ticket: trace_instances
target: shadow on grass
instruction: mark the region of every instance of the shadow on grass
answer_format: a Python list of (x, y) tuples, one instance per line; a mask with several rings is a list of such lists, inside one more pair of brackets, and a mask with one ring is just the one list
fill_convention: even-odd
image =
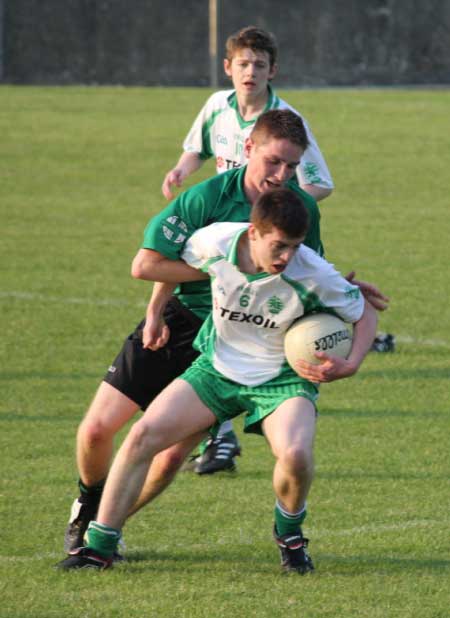
[(426, 572), (435, 574), (438, 572), (447, 573), (450, 569), (450, 560), (434, 559), (424, 557), (418, 558), (395, 558), (383, 556), (367, 557), (369, 556), (360, 556), (344, 557), (333, 555), (321, 554), (316, 560), (318, 571), (322, 568), (329, 574), (341, 575), (355, 577), (355, 568), (359, 575), (375, 574), (380, 575), (392, 575), (396, 573), (406, 573), (414, 570), (418, 572), (422, 575)]
[(36, 413), (32, 414), (19, 414), (12, 412), (9, 413), (3, 414), (2, 413), (1, 422), (10, 422), (14, 423), (18, 422), (35, 423), (43, 423), (47, 422), (54, 423), (68, 423), (72, 424), (75, 428), (73, 416), (68, 414), (64, 416), (56, 412), (54, 415), (37, 415)]
[(450, 479), (450, 473), (444, 474), (433, 474), (428, 471), (420, 472), (410, 472), (406, 473), (394, 471), (378, 472), (372, 472), (369, 470), (352, 470), (346, 469), (339, 472), (333, 471), (328, 472), (320, 469), (316, 473), (317, 478), (336, 481), (359, 480), (369, 481), (370, 480), (408, 481), (422, 480), (424, 481), (441, 480), (445, 481)]
[(19, 380), (31, 380), (35, 379), (44, 381), (49, 380), (80, 380), (96, 378), (100, 381), (104, 375), (100, 372), (72, 372), (64, 373), (56, 371), (37, 372), (35, 371), (18, 371), (16, 372), (2, 372), (0, 375), (0, 381)]
[[(183, 550), (163, 551), (155, 550), (132, 552), (127, 556), (127, 561), (122, 565), (140, 571), (164, 571), (171, 573), (179, 571), (196, 573), (204, 571), (210, 571), (216, 573), (222, 570), (223, 574), (234, 565), (240, 565), (244, 573), (248, 569), (252, 574), (271, 575), (278, 572), (281, 574), (276, 547), (270, 552), (263, 552), (255, 557), (255, 553), (250, 546), (244, 557), (232, 551), (217, 553), (210, 551), (197, 552), (187, 549)], [(393, 575), (397, 573), (405, 573), (413, 571), (420, 573), (447, 574), (450, 570), (450, 560), (423, 558), (395, 558), (383, 556), (372, 557), (361, 555), (349, 557), (343, 557), (330, 554), (315, 554), (313, 557), (316, 569), (314, 575), (341, 576)]]
[(144, 570), (154, 570), (160, 572), (164, 571), (171, 573), (178, 571), (189, 572), (209, 571), (218, 574), (221, 570), (225, 571), (235, 565), (242, 565), (243, 571), (249, 570), (254, 574), (270, 574), (279, 567), (277, 550), (275, 546), (270, 557), (261, 554), (257, 557), (250, 546), (245, 546), (245, 552), (238, 554), (231, 550), (212, 551), (208, 549), (200, 550), (191, 549), (187, 545), (186, 549), (176, 548), (172, 550), (143, 550), (135, 552), (127, 552), (127, 560), (119, 565), (133, 568), (137, 567), (139, 571)]

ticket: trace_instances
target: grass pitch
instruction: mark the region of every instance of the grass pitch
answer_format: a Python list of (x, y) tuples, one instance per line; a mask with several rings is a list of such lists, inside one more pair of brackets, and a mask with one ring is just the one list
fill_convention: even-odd
[[(125, 530), (129, 561), (109, 573), (59, 573), (51, 568), (62, 556), (62, 537), (77, 483), (73, 452), (76, 428), (104, 372), (126, 336), (142, 317), (150, 286), (130, 279), (129, 270), (147, 220), (165, 204), (159, 189), (165, 172), (177, 161), (183, 137), (209, 92), (201, 89), (41, 88), (1, 87), (0, 92), (1, 334), (1, 508), (0, 613), (3, 618), (41, 617), (157, 617), (265, 616), (448, 618), (450, 550), (449, 434), (450, 320), (448, 277), (450, 224), (448, 215), (449, 91), (337, 90), (279, 92), (305, 115), (313, 129), (336, 181), (336, 192), (322, 204), (322, 230), (328, 258), (344, 272), (356, 267), (359, 276), (376, 282), (393, 298), (390, 310), (380, 319), (380, 329), (395, 333), (399, 344), (394, 355), (371, 354), (357, 377), (323, 387), (316, 445), (317, 475), (310, 498), (306, 531), (317, 570), (311, 577), (281, 576), (276, 548), (271, 539), (273, 499), (270, 481), (273, 461), (262, 439), (244, 436), (238, 475), (203, 478), (181, 473), (169, 491), (130, 521)], [(188, 185), (214, 173), (208, 164)]]

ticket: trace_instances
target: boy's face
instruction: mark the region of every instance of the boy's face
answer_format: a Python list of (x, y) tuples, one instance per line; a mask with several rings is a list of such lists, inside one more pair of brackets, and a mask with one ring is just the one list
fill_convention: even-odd
[(259, 194), (271, 189), (282, 187), (294, 174), (304, 150), (298, 145), (286, 139), (280, 139), (270, 138), (258, 144), (248, 137), (245, 144), (245, 150), (248, 161), (244, 179), (244, 187), (248, 196), (251, 201)]
[(231, 79), (238, 96), (243, 96), (252, 98), (256, 98), (266, 93), (269, 79), (273, 78), (276, 72), (276, 65), (270, 66), (269, 54), (264, 51), (254, 51), (249, 48), (243, 48), (236, 51), (231, 61), (227, 59), (224, 60), (224, 68), (225, 72)]
[(301, 244), (305, 237), (295, 238), (290, 237), (284, 232), (273, 226), (268, 232), (263, 234), (252, 224), (250, 224), (248, 232), (251, 256), (255, 265), (260, 272), (266, 272), (270, 274), (279, 274), (284, 271), (287, 265)]

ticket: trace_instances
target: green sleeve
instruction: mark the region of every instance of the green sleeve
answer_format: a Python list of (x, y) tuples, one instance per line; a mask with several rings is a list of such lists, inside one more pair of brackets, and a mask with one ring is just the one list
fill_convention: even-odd
[(169, 259), (179, 259), (187, 240), (194, 232), (210, 223), (211, 214), (217, 199), (217, 192), (208, 180), (185, 191), (154, 217), (150, 220), (144, 232), (144, 239), (141, 247), (157, 251)]

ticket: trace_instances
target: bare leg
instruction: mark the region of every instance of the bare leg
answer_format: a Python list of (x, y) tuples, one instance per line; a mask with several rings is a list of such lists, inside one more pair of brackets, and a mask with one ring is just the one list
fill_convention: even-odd
[(98, 512), (97, 521), (112, 528), (121, 529), (129, 512), (141, 493), (152, 460), (155, 455), (172, 445), (208, 429), (216, 421), (216, 417), (202, 402), (193, 389), (187, 382), (177, 379), (166, 388), (151, 404), (141, 419), (134, 424), (117, 454), (110, 471)]
[(113, 450), (113, 442), (115, 434), (129, 421), (140, 408), (137, 404), (108, 383), (102, 382), (78, 430), (76, 451), (78, 468), (80, 477), (85, 484), (89, 486), (94, 485), (105, 479), (108, 473)]
[(186, 458), (189, 454), (208, 433), (203, 431), (170, 447), (159, 453), (154, 457), (151, 464), (140, 495), (128, 514), (129, 517), (157, 497), (161, 493), (170, 485), (176, 474)]
[(313, 447), (316, 423), (314, 406), (305, 398), (298, 397), (287, 400), (263, 421), (263, 429), (276, 460), (273, 475), (273, 485), (275, 493), (279, 501), (289, 513), (297, 513), (304, 505), (311, 486), (314, 474)]

